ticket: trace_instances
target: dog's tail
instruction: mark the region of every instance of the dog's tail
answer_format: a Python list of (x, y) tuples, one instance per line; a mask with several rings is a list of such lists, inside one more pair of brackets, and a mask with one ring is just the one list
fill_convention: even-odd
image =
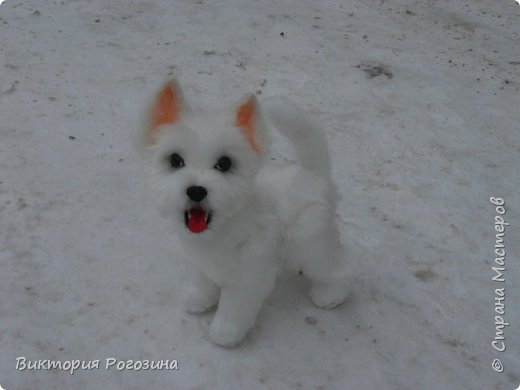
[(276, 97), (266, 101), (264, 108), (267, 118), (290, 142), (295, 150), (299, 162), (303, 169), (313, 172), (323, 177), (330, 178), (330, 159), (329, 152), (325, 136), (319, 127), (312, 123), (303, 110), (299, 108), (291, 101), (287, 99)]

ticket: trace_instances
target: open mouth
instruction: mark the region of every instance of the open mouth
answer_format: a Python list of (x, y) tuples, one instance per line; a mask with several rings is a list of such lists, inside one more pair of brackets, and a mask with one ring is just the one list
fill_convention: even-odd
[(211, 223), (212, 215), (211, 211), (203, 209), (199, 206), (196, 206), (184, 211), (184, 218), (186, 227), (193, 233), (200, 233), (206, 230), (209, 224)]

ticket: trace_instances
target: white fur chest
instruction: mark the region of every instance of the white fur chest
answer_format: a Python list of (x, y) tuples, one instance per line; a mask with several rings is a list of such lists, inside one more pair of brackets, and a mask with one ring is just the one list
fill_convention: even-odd
[(279, 245), (280, 234), (272, 216), (262, 215), (251, 215), (257, 213), (247, 213), (248, 215), (238, 221), (231, 221), (227, 227), (212, 237), (207, 239), (195, 237), (184, 237), (181, 241), (186, 261), (191, 265), (195, 267), (209, 279), (221, 286), (243, 278), (244, 273), (249, 273), (266, 268), (278, 267), (279, 262), (276, 255), (276, 250)]

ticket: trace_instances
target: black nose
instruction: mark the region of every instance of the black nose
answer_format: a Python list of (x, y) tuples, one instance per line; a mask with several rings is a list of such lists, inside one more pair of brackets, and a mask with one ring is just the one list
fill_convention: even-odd
[(186, 191), (187, 195), (192, 201), (199, 202), (203, 200), (207, 195), (207, 191), (206, 188), (199, 186), (189, 186)]

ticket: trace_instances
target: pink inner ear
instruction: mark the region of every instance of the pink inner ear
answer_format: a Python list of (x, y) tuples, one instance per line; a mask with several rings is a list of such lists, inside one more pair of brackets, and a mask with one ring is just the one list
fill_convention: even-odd
[(150, 131), (153, 133), (157, 132), (158, 127), (164, 124), (171, 124), (175, 123), (180, 119), (181, 105), (180, 99), (177, 94), (175, 82), (169, 81), (158, 94), (153, 106), (152, 106), (150, 118)]
[(257, 132), (255, 124), (255, 106), (253, 98), (250, 98), (243, 104), (238, 107), (236, 112), (236, 116), (235, 125), (242, 129), (247, 139), (251, 146), (256, 152), (260, 152), (261, 148), (257, 140)]

